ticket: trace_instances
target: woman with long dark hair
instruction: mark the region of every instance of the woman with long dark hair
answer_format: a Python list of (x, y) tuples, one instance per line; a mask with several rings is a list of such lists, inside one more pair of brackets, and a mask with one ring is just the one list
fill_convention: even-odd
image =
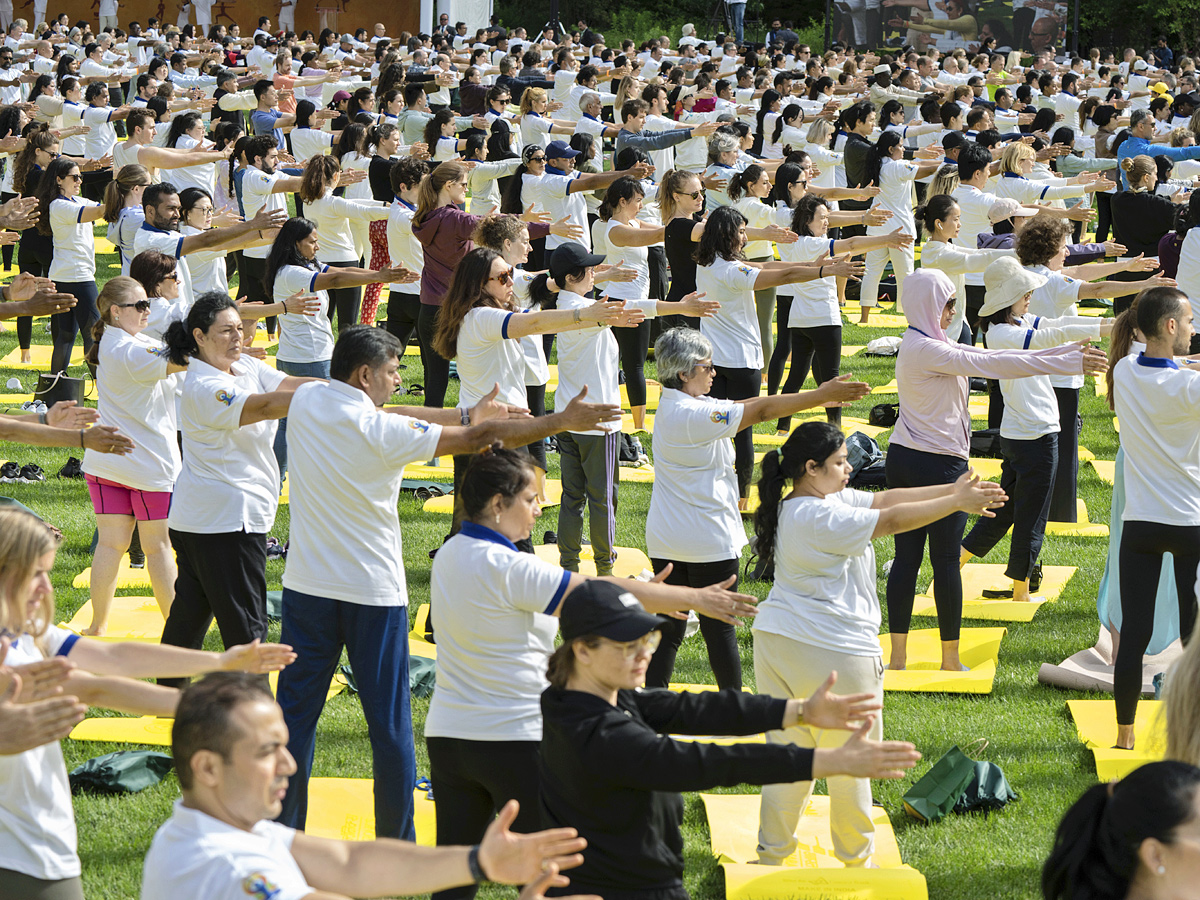
[[(384, 123), (372, 127), (368, 131), (365, 141), (366, 150), (369, 157), (368, 178), (371, 200), (381, 202), (390, 208), (395, 196), (391, 186), (390, 176), (401, 141), (401, 133), (397, 125)], [(368, 233), (371, 250), (369, 264), (371, 269), (380, 270), (391, 265), (387, 233), (388, 222), (386, 218), (369, 221)], [(362, 324), (375, 325), (382, 284), (375, 282), (366, 287), (359, 320)], [(419, 272), (419, 267), (411, 270)]]
[[(279, 320), (280, 338), (277, 354), (277, 368), (283, 373), (299, 377), (329, 378), (334, 341), (330, 319), (331, 293), (340, 289), (360, 287), (373, 281), (384, 283), (409, 283), (417, 281), (417, 275), (401, 267), (378, 271), (345, 265), (333, 268), (318, 261), (317, 255), (320, 250), (316, 222), (294, 216), (286, 222), (273, 242), (265, 264), (264, 287), (278, 304), (298, 296), (314, 295), (321, 303), (315, 315), (282, 315)], [(281, 477), (286, 470), (286, 417), (282, 417), (273, 445)], [(351, 320), (342, 320), (345, 325), (356, 324)], [(315, 162), (328, 159), (320, 156)]]
[[(829, 423), (809, 422), (799, 425), (781, 448), (765, 454), (758, 486), (760, 501), (754, 520), (756, 546), (763, 565), (774, 569), (774, 583), (753, 624), (755, 678), (760, 692), (788, 700), (828, 688), (829, 672), (836, 672), (840, 689), (868, 696), (882, 709), (884, 670), (878, 639), (882, 616), (877, 589), (873, 540), (924, 526), (957, 512), (990, 517), (1005, 498), (1001, 487), (969, 473), (935, 490), (912, 488), (869, 493), (848, 488), (851, 467), (842, 430)], [(846, 866), (868, 865), (875, 848), (870, 783), (866, 778), (829, 778), (833, 854)], [(813, 780), (763, 786), (757, 850), (761, 864), (780, 865), (796, 850), (796, 828), (813, 790)], [(807, 720), (767, 734), (768, 743), (813, 748), (842, 746), (853, 733), (816, 727)], [(882, 713), (876, 714), (867, 734), (873, 740), (883, 739)]]
[[(172, 119), (167, 134), (165, 146), (185, 150), (202, 150), (211, 149), (215, 146), (205, 136), (205, 124), (199, 112), (185, 112)], [(180, 191), (190, 187), (198, 188), (212, 194), (218, 174), (223, 167), (221, 163), (207, 163), (181, 167), (171, 170), (169, 181)]]

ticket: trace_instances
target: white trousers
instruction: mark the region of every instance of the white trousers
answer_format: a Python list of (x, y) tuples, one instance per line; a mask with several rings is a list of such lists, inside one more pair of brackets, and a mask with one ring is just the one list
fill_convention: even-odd
[(879, 288), (884, 269), (889, 258), (892, 263), (897, 285), (897, 296), (896, 313), (902, 312), (902, 301), (903, 283), (907, 276), (913, 272), (915, 266), (913, 250), (910, 246), (902, 248), (882, 248), (869, 251), (864, 259), (866, 268), (861, 287), (861, 307), (872, 307), (878, 305)]
[[(758, 692), (789, 699), (809, 697), (835, 669), (838, 673), (837, 694), (870, 693), (883, 702), (883, 669), (882, 657), (854, 656), (805, 644), (771, 633), (754, 631), (754, 665)], [(872, 799), (869, 779), (840, 776), (826, 779), (831, 803), (831, 834), (835, 856), (846, 866), (864, 866), (873, 855), (875, 827), (871, 815)], [(796, 829), (813, 791), (813, 781), (762, 786), (758, 846), (759, 864), (780, 865), (797, 849)], [(789, 743), (808, 748), (831, 748), (843, 745), (852, 732), (844, 730), (823, 730), (800, 725), (766, 734), (769, 743)], [(868, 737), (880, 741), (883, 735), (882, 714), (877, 714)]]

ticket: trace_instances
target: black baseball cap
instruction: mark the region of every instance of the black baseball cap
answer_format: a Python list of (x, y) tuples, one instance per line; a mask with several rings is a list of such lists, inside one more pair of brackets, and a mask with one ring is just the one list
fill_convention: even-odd
[(584, 246), (576, 242), (568, 242), (559, 246), (552, 251), (548, 266), (550, 274), (558, 285), (562, 286), (567, 275), (580, 269), (598, 265), (606, 259), (604, 255), (589, 253)]
[(632, 641), (662, 627), (663, 621), (660, 617), (647, 613), (638, 600), (622, 587), (600, 579), (590, 579), (570, 593), (563, 602), (560, 615), (560, 628), (564, 642), (587, 636), (597, 636), (620, 642)]

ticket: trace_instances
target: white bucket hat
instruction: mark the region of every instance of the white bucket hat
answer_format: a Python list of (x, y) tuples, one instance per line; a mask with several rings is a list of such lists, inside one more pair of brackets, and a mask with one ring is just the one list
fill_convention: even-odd
[(1026, 294), (1044, 285), (1048, 279), (1023, 267), (1016, 258), (1004, 257), (993, 261), (988, 265), (984, 273), (985, 301), (979, 312), (980, 318), (985, 317), (1010, 307)]

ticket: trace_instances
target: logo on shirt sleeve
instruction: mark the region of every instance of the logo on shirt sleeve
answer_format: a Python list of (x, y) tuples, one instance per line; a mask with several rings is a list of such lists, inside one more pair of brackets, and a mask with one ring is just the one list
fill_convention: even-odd
[(722, 424), (726, 425), (730, 424), (730, 413), (727, 409), (726, 411), (714, 410), (710, 416), (711, 421), (715, 424), (721, 425)]
[(737, 268), (744, 274), (750, 275), (751, 274), (755, 274), (755, 270), (751, 267), (745, 266), (738, 266)]
[(243, 881), (242, 886), (245, 893), (256, 900), (272, 900), (280, 894), (281, 890), (277, 887), (261, 872), (256, 872), (246, 877)]
[(222, 389), (216, 392), (215, 396), (217, 401), (229, 407), (236, 398), (236, 392)]
[(429, 424), (419, 420), (410, 418), (408, 421), (408, 426), (413, 429), (421, 433), (426, 433), (429, 428)]
[(163, 347), (146, 347), (146, 352), (160, 358), (167, 356), (169, 351)]

